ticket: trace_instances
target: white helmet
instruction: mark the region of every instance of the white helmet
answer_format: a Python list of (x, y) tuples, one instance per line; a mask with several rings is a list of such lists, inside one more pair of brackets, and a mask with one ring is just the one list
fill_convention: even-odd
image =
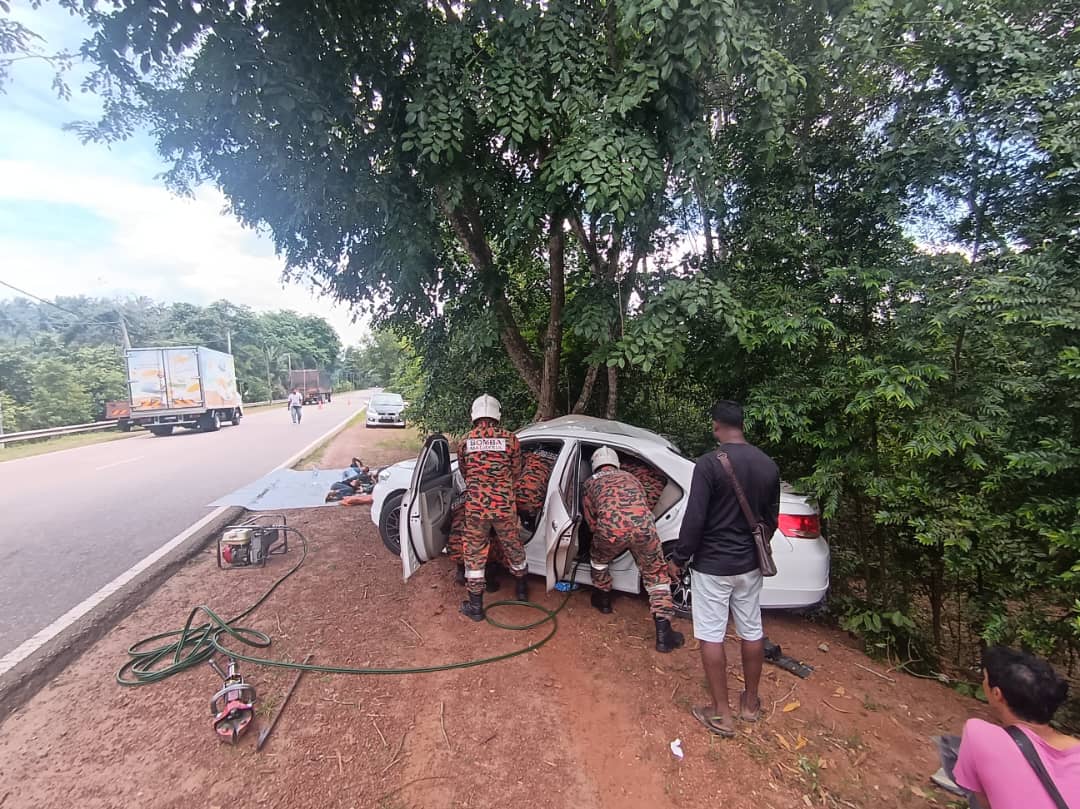
[(471, 413), (471, 420), (475, 422), (480, 419), (486, 418), (501, 422), (501, 406), (498, 400), (489, 395), (484, 394), (473, 401)]
[(593, 473), (605, 466), (613, 466), (618, 469), (620, 466), (620, 462), (617, 453), (612, 449), (606, 446), (603, 446), (594, 451), (591, 458), (591, 462)]

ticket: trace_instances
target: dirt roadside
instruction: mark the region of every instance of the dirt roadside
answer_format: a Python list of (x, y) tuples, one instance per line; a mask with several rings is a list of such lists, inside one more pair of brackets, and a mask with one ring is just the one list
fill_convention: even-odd
[[(217, 743), (212, 734), (207, 702), (221, 681), (205, 666), (150, 687), (121, 688), (113, 680), (135, 639), (181, 626), (192, 605), (207, 604), (228, 615), (245, 607), (292, 563), (280, 557), (260, 571), (217, 571), (212, 550), (199, 555), (0, 727), (0, 808), (47, 807), (377, 807), (381, 809), (528, 806), (585, 809), (696, 807), (708, 803), (729, 808), (948, 806), (950, 800), (925, 780), (937, 767), (928, 736), (958, 731), (966, 716), (983, 714), (980, 705), (930, 682), (892, 673), (860, 654), (846, 635), (791, 616), (766, 616), (767, 633), (789, 653), (817, 667), (807, 681), (766, 665), (764, 720), (728, 742), (712, 738), (689, 717), (688, 707), (704, 700), (705, 690), (695, 648), (661, 656), (653, 651), (645, 601), (619, 597), (610, 617), (591, 610), (586, 592), (574, 593), (559, 618), (559, 634), (538, 651), (490, 666), (415, 676), (305, 676), (263, 752), (254, 752), (257, 727), (234, 749)], [(426, 565), (407, 585), (401, 582), (400, 563), (383, 548), (367, 507), (331, 507), (287, 515), (311, 543), (307, 563), (245, 623), (274, 637), (269, 656), (353, 666), (403, 666), (473, 659), (519, 648), (547, 631), (507, 632), (465, 620), (455, 609), (462, 596), (445, 562)], [(399, 433), (367, 430), (360, 424), (340, 434), (319, 461), (323, 468), (344, 467), (355, 454), (374, 466), (406, 456)], [(268, 724), (293, 676), (291, 671), (240, 665), (259, 692), (259, 725)], [(553, 608), (563, 599), (532, 578), (534, 598)], [(504, 610), (499, 619), (526, 620), (533, 614)], [(668, 746), (680, 738), (686, 758), (677, 761)], [(738, 691), (737, 667), (731, 671), (731, 686)]]

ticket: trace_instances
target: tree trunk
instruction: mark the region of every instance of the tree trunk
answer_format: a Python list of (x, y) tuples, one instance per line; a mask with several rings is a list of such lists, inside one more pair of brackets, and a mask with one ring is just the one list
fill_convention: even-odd
[(537, 421), (552, 419), (557, 413), (558, 407), (557, 400), (562, 340), (562, 322), (561, 317), (565, 302), (565, 236), (563, 230), (563, 221), (561, 217), (552, 217), (548, 254), (551, 302), (547, 328), (544, 340), (543, 368), (537, 414)]
[[(542, 375), (531, 349), (522, 336), (512, 309), (506, 297), (496, 270), (494, 256), (484, 233), (479, 215), (474, 206), (454, 206), (449, 203), (449, 195), (445, 189), (439, 188), (438, 193), (439, 201), (460, 244), (469, 256), (481, 278), (481, 282), (490, 299), (499, 323), (500, 339), (511, 362), (542, 410), (544, 405)], [(561, 305), (559, 315), (559, 327), (561, 331)], [(553, 386), (551, 396), (557, 390), (557, 386)]]
[(618, 395), (618, 368), (614, 367), (608, 367), (607, 372), (608, 384), (606, 408), (605, 409), (605, 418), (612, 419), (616, 418)]
[(539, 401), (541, 397), (541, 372), (537, 365), (533, 356), (516, 323), (516, 319), (504, 293), (500, 291), (494, 295), (493, 304), (500, 326), (500, 338), (509, 358), (534, 397)]
[(579, 398), (572, 408), (571, 413), (576, 415), (584, 412), (591, 401), (600, 369), (600, 365), (590, 365), (587, 372)]

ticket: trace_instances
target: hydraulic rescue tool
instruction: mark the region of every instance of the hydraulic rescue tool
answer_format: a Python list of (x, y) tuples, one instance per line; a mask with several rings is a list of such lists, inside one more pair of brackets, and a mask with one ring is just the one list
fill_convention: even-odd
[(236, 659), (230, 657), (227, 674), (211, 657), (208, 664), (224, 679), (224, 686), (210, 699), (210, 710), (213, 717), (213, 729), (220, 740), (235, 744), (249, 727), (254, 717), (254, 705), (256, 698), (255, 687), (245, 681), (239, 671)]

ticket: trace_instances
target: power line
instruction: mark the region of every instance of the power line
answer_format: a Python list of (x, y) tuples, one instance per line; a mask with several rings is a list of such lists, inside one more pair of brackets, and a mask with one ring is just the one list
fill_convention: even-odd
[[(0, 279), (0, 285), (8, 288), (20, 294), (61, 311), (82, 321), (86, 321), (86, 316), (68, 309), (53, 302), (22, 289)], [(92, 322), (103, 325), (121, 325), (121, 321), (110, 321), (95, 320), (87, 322)]]

